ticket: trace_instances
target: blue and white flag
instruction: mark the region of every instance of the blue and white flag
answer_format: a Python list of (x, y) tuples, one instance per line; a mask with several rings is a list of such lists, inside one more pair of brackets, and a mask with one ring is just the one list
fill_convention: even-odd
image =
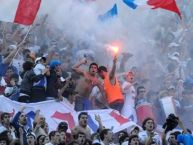
[[(33, 121), (35, 117), (35, 112), (36, 110), (40, 110), (40, 114), (44, 116), (49, 126), (49, 131), (56, 130), (57, 127), (60, 122), (64, 121), (68, 123), (69, 127), (69, 128), (68, 132), (78, 124), (78, 116), (79, 112), (77, 112), (66, 103), (64, 102), (58, 102), (54, 100), (47, 101), (36, 103), (21, 103), (14, 101), (11, 100), (3, 96), (0, 96), (0, 101), (2, 105), (0, 107), (0, 112), (8, 112), (13, 117), (19, 111), (22, 106), (24, 106), (27, 108), (23, 111), (25, 112), (28, 118), (27, 120), (28, 122), (28, 126), (32, 128)], [(136, 125), (135, 123), (122, 116), (119, 112), (111, 109), (102, 109), (104, 110), (100, 110), (84, 111), (87, 112), (89, 116), (88, 119), (88, 125), (92, 132), (94, 132), (98, 129), (99, 125), (95, 119), (95, 114), (100, 115), (103, 125), (107, 128), (113, 128), (113, 132), (115, 133), (119, 131), (124, 129), (129, 128), (134, 125)]]

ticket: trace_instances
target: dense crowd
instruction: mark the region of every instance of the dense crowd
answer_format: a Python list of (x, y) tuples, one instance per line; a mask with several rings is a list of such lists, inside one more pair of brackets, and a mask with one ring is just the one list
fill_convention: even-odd
[[(192, 126), (190, 121), (193, 117), (192, 113), (193, 107), (193, 49), (192, 45), (193, 31), (192, 19), (193, 13), (187, 1), (179, 2), (183, 17), (183, 21), (178, 21), (175, 16), (166, 18), (167, 20), (160, 23), (154, 30), (154, 39), (146, 42), (148, 47), (157, 48), (154, 53), (150, 53), (146, 58), (141, 61), (137, 57), (138, 65), (132, 65), (131, 58), (135, 56), (129, 52), (123, 52), (122, 54), (114, 53), (111, 62), (113, 66), (104, 66), (104, 64), (98, 64), (99, 61), (97, 56), (103, 56), (103, 54), (97, 53), (89, 47), (89, 42), (82, 40), (75, 44), (59, 29), (53, 25), (46, 23), (47, 16), (42, 17), (38, 22), (28, 29), (26, 27), (12, 23), (0, 22), (0, 94), (14, 101), (26, 103), (34, 103), (49, 100), (63, 101), (69, 104), (75, 111), (84, 111), (78, 115), (79, 125), (67, 132), (68, 126), (67, 122), (61, 122), (54, 131), (49, 132), (49, 126), (46, 122), (45, 116), (40, 115), (41, 110), (37, 110), (34, 122), (32, 127), (28, 126), (27, 120), (24, 106), (12, 119), (9, 113), (1, 112), (0, 141), (0, 145), (12, 145), (16, 144), (25, 145), (60, 145), (64, 144), (75, 145), (87, 145), (91, 144), (100, 145), (118, 144), (123, 145), (177, 145), (181, 144), (188, 145), (193, 145), (193, 138), (191, 130)], [(138, 126), (113, 134), (112, 130), (104, 127), (99, 115), (94, 116), (99, 125), (98, 131), (92, 134), (87, 125), (88, 115), (85, 110), (106, 109), (111, 108), (119, 111), (122, 115), (138, 124)], [(164, 123), (162, 131), (156, 129)], [(160, 18), (165, 17), (160, 15)]]

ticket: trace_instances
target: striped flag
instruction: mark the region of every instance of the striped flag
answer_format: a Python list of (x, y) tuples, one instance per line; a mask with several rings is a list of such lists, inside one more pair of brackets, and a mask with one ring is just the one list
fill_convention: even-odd
[[(21, 106), (25, 106), (27, 108), (23, 111), (26, 113), (27, 117), (28, 126), (32, 129), (32, 124), (35, 117), (35, 112), (36, 110), (40, 110), (40, 114), (41, 114), (46, 118), (46, 122), (50, 125), (49, 126), (50, 131), (55, 130), (57, 127), (59, 123), (64, 121), (68, 123), (69, 127), (69, 128), (68, 132), (78, 124), (78, 116), (79, 112), (74, 111), (69, 105), (64, 102), (57, 102), (53, 100), (36, 103), (31, 103), (25, 104), (27, 103), (21, 103), (13, 101), (3, 96), (0, 96), (0, 102), (5, 105), (0, 105), (0, 112), (7, 112), (11, 114), (15, 115), (21, 107)], [(103, 125), (107, 128), (111, 128), (114, 133), (118, 132), (119, 131), (130, 127), (136, 124), (123, 116), (117, 111), (110, 109), (104, 109), (102, 110), (96, 110), (86, 111), (88, 114), (88, 127), (92, 130), (90, 131), (95, 132), (98, 128), (99, 127), (98, 123), (95, 119), (95, 114), (100, 115)]]
[(89, 115), (88, 118), (88, 125), (92, 132), (96, 132), (96, 130), (97, 130), (99, 126), (97, 121), (95, 119), (95, 114), (100, 115), (101, 119), (101, 120), (103, 124), (106, 128), (113, 129), (111, 130), (115, 133), (118, 132), (127, 128), (129, 128), (134, 125), (137, 125), (134, 122), (121, 115), (119, 112), (111, 109), (106, 109), (102, 110), (97, 110), (87, 111), (88, 115)]
[(41, 0), (1, 0), (0, 7), (0, 21), (10, 22), (15, 23), (26, 25), (31, 25), (34, 21), (36, 17), (38, 11), (41, 3)]
[(159, 8), (163, 9), (177, 13), (180, 18), (181, 18), (181, 14), (179, 9), (177, 5), (175, 0), (123, 0), (124, 3), (128, 6), (134, 9), (135, 9), (139, 6), (148, 6), (153, 9), (157, 9)]

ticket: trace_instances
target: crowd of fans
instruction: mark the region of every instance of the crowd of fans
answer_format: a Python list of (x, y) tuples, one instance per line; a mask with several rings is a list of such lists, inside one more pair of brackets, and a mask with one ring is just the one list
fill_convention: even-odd
[[(177, 145), (181, 144), (188, 145), (193, 145), (193, 137), (190, 129), (185, 129), (192, 127), (190, 120), (193, 118), (192, 112), (193, 108), (193, 49), (192, 45), (193, 31), (193, 26), (191, 22), (193, 13), (188, 4), (184, 2), (180, 5), (183, 16), (183, 21), (177, 21), (175, 16), (167, 18), (169, 20), (159, 23), (159, 30), (155, 29), (155, 37), (148, 44), (149, 47), (157, 48), (154, 54), (149, 54), (145, 60), (139, 63), (139, 66), (132, 66), (129, 61), (133, 54), (126, 52), (122, 54), (114, 54), (112, 61), (112, 67), (97, 64), (98, 60), (93, 51), (86, 42), (82, 41), (77, 45), (73, 44), (63, 32), (53, 26), (47, 25), (46, 20), (47, 16), (43, 17), (38, 24), (34, 24), (30, 29), (29, 34), (25, 27), (16, 24), (0, 22), (0, 95), (15, 101), (27, 103), (32, 103), (50, 100), (64, 101), (77, 111), (83, 111), (95, 109), (104, 109), (111, 108), (116, 110), (126, 117), (140, 125), (114, 134), (111, 129), (105, 128), (102, 123), (100, 117), (96, 115), (95, 118), (99, 125), (98, 131), (92, 134), (87, 125), (88, 114), (84, 111), (78, 115), (79, 125), (72, 129), (70, 134), (67, 131), (69, 125), (65, 122), (61, 122), (58, 126), (55, 131), (49, 131), (49, 124), (46, 123), (45, 117), (40, 115), (40, 110), (36, 111), (36, 115), (32, 128), (27, 125), (27, 118), (22, 109), (10, 120), (11, 115), (5, 112), (1, 112), (0, 140), (0, 145), (12, 145), (16, 144), (25, 145), (63, 145), (61, 144), (84, 145), (88, 144), (103, 145), (115, 144), (130, 145)], [(156, 128), (163, 123), (167, 120), (164, 128), (160, 133)], [(169, 122), (167, 118), (170, 113), (177, 115)], [(178, 130), (173, 129), (179, 125)]]
[(156, 125), (155, 121), (151, 118), (146, 118), (143, 122), (141, 127), (137, 126), (133, 126), (130, 130), (124, 131), (114, 134), (111, 129), (105, 128), (103, 124), (99, 115), (95, 115), (95, 119), (98, 123), (99, 127), (96, 133), (91, 134), (91, 130), (88, 126), (88, 116), (87, 112), (81, 112), (78, 117), (78, 125), (71, 129), (71, 133), (67, 132), (68, 128), (68, 124), (65, 122), (60, 122), (55, 130), (49, 132), (49, 127), (44, 116), (40, 115), (40, 110), (36, 110), (35, 119), (33, 123), (33, 128), (30, 127), (27, 122), (28, 121), (25, 112), (24, 114), (25, 107), (22, 107), (13, 118), (11, 122), (9, 113), (2, 113), (1, 116), (0, 139), (0, 144), (3, 145), (67, 145), (65, 144), (74, 145), (108, 145), (112, 144), (123, 145), (167, 145), (167, 144), (174, 145), (182, 144), (186, 145), (190, 145), (193, 143), (193, 139), (192, 134), (190, 130), (185, 128), (180, 118), (176, 120), (181, 130), (170, 131), (172, 124), (167, 123), (165, 128), (162, 134), (156, 131)]

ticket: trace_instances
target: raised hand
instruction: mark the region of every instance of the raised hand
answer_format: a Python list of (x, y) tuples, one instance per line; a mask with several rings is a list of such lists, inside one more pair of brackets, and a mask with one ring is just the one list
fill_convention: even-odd
[(101, 118), (100, 115), (95, 114), (95, 119), (97, 122), (101, 122)]

